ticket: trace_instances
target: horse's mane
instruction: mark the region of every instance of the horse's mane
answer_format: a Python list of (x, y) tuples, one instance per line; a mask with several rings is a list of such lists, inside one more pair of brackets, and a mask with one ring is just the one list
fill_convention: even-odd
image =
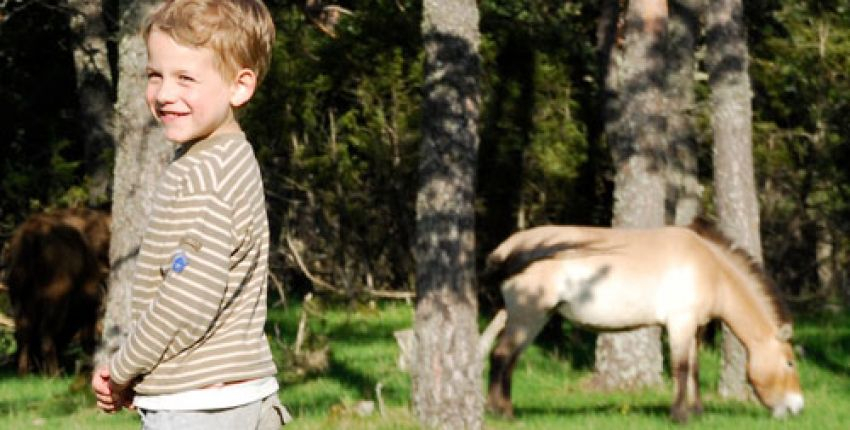
[(755, 284), (759, 286), (756, 292), (762, 295), (769, 304), (775, 315), (779, 325), (792, 322), (791, 314), (785, 302), (782, 298), (781, 293), (774, 283), (766, 273), (762, 265), (745, 250), (739, 247), (716, 227), (715, 223), (703, 217), (698, 217), (687, 227), (702, 238), (716, 245), (728, 254), (733, 263), (737, 265), (755, 280)]

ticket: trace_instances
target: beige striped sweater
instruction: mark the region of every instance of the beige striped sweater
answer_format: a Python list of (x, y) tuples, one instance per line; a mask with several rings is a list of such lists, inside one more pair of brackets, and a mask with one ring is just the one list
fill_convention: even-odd
[(242, 134), (230, 134), (211, 138), (195, 144), (168, 166), (158, 186), (153, 209), (140, 248), (132, 290), (132, 316), (134, 324), (126, 340), (110, 361), (111, 378), (120, 385), (137, 378), (136, 392), (146, 395), (169, 394), (216, 384), (274, 375), (276, 371), (265, 335), (269, 235), (263, 187), (258, 165), (251, 147)]

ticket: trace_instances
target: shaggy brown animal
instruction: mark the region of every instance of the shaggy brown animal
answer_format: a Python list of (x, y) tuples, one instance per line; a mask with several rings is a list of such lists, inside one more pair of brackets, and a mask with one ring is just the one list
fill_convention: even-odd
[(7, 286), (15, 323), (15, 336), (18, 348), (16, 355), (19, 375), (34, 371), (52, 375), (59, 374), (62, 369), (61, 362), (71, 341), (76, 339), (86, 354), (93, 355), (97, 336), (97, 325), (105, 292), (105, 278), (109, 271), (108, 254), (110, 235), (110, 216), (102, 211), (83, 209), (66, 209), (31, 215), (14, 232), (4, 253), (4, 261), (6, 268), (4, 281)]

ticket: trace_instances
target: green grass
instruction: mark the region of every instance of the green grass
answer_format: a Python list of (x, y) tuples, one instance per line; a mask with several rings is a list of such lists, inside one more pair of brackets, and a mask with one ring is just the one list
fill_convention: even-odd
[[(409, 409), (410, 378), (396, 368), (397, 351), (392, 333), (411, 324), (413, 312), (409, 306), (394, 304), (378, 308), (330, 308), (322, 312), (324, 318), (311, 318), (309, 347), (329, 342), (331, 352), (328, 368), (322, 372), (298, 373), (282, 365), (280, 398), (297, 419), (291, 429), (418, 429)], [(667, 417), (673, 386), (634, 393), (603, 393), (584, 390), (583, 383), (590, 373), (587, 364), (587, 346), (541, 345), (532, 346), (521, 358), (514, 376), (514, 399), (517, 417), (513, 421), (486, 416), (486, 429), (659, 429), (678, 428)], [(850, 317), (822, 316), (798, 322), (795, 336), (804, 353), (799, 363), (807, 406), (802, 415), (785, 420), (772, 420), (767, 410), (756, 404), (724, 400), (715, 395), (719, 360), (717, 352), (707, 347), (701, 353), (701, 384), (707, 411), (687, 424), (688, 429), (786, 429), (837, 430), (850, 429)], [(138, 419), (130, 411), (111, 416), (97, 412), (85, 380), (68, 378), (17, 377), (9, 371), (0, 374), (0, 429), (138, 429)], [(293, 307), (287, 310), (275, 309), (269, 313), (268, 331), (276, 357), (281, 364), (288, 363), (285, 352), (294, 339), (300, 307)], [(382, 383), (382, 397), (386, 404), (385, 414), (361, 418), (350, 410), (358, 400), (375, 400), (375, 385)]]
[(0, 429), (31, 429), (36, 428), (69, 430), (74, 429), (139, 429), (138, 420), (132, 413), (124, 412), (113, 416), (100, 413), (94, 408), (94, 397), (90, 393), (87, 385), (88, 381), (83, 378), (66, 378), (29, 377), (21, 378), (5, 370), (0, 376)]

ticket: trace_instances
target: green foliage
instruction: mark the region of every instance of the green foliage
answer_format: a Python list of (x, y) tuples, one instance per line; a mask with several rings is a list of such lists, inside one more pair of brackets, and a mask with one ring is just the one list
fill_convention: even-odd
[(7, 363), (11, 362), (17, 347), (17, 345), (14, 336), (14, 331), (9, 329), (2, 328), (0, 331), (0, 365), (4, 365)]
[[(315, 27), (305, 15), (302, 1), (268, 0), (278, 31), (271, 71), (240, 119), (254, 144), (265, 176), (274, 249), (292, 258), (294, 246), (310, 273), (355, 296), (368, 289), (411, 290), (414, 271), (413, 253), (422, 95), (421, 1), (372, 0), (340, 3), (352, 12), (340, 16), (332, 38)], [(481, 107), (476, 209), (477, 249), (480, 258), (517, 228), (545, 223), (608, 224), (611, 204), (610, 159), (602, 137), (600, 63), (595, 49), (599, 1), (577, 0), (567, 2), (498, 0), (481, 2)], [(850, 295), (840, 282), (850, 261), (850, 152), (848, 148), (850, 105), (850, 4), (849, 0), (807, 1), (752, 0), (744, 2), (750, 46), (755, 118), (754, 138), (766, 261), (786, 291), (815, 302), (850, 300)], [(0, 158), (0, 240), (31, 211), (53, 206), (71, 206), (89, 200), (75, 84), (67, 3), (57, 0), (34, 2), (7, 2), (0, 4), (0, 106), (2, 152)], [(701, 178), (707, 187), (705, 210), (711, 212), (711, 142), (706, 82), (697, 83)], [(275, 271), (285, 277), (284, 284), (299, 291), (311, 288), (296, 260), (272, 257)], [(834, 274), (828, 288), (819, 288), (818, 271), (826, 262)], [(833, 248), (827, 259), (818, 253), (816, 243)]]
[(482, 254), (489, 252), (494, 246), (518, 228), (547, 223), (607, 223), (609, 214), (604, 188), (597, 187), (597, 158), (600, 153), (593, 130), (599, 129), (595, 61), (592, 44), (596, 3), (583, 1), (554, 3), (541, 1), (521, 2), (503, 0), (481, 3), (483, 112), (481, 117), (478, 180), (478, 243)]
[[(773, 3), (768, 26), (759, 29), (753, 39), (751, 72), (755, 93), (754, 141), (757, 175), (761, 180), (761, 195), (766, 255), (769, 265), (783, 268), (777, 272), (780, 281), (792, 295), (815, 294), (818, 302), (839, 299), (837, 285), (823, 285), (816, 272), (828, 268), (838, 277), (842, 271), (834, 268), (846, 265), (848, 254), (847, 234), (850, 230), (850, 189), (848, 185), (848, 123), (846, 119), (850, 113), (850, 81), (846, 78), (850, 65), (850, 17), (847, 13), (850, 3), (845, 0), (826, 2)], [(818, 242), (834, 248), (829, 261), (817, 255)]]
[[(411, 250), (415, 227), (414, 201), (417, 190), (422, 68), (419, 2), (375, 1), (357, 4), (351, 15), (343, 15), (332, 39), (309, 24), (300, 9), (289, 3), (272, 4), (280, 36), (275, 49), (270, 76), (242, 120), (257, 145), (271, 199), (273, 230), (298, 238), (306, 264), (315, 275), (355, 292), (372, 285), (376, 288), (409, 289), (414, 269)], [(585, 171), (589, 143), (584, 122), (596, 116), (588, 108), (593, 89), (583, 77), (591, 73), (589, 34), (593, 27), (580, 19), (583, 2), (555, 6), (535, 1), (528, 10), (517, 1), (482, 5), (482, 110), (479, 198), (481, 253), (516, 227), (516, 208), (523, 206), (523, 216), (533, 222), (565, 222), (583, 210), (575, 201), (594, 202), (578, 184)], [(501, 186), (513, 176), (504, 172), (523, 172), (511, 187)], [(298, 285), (298, 279), (290, 277), (287, 285)], [(502, 225), (498, 230), (485, 226)]]
[(69, 28), (69, 17), (65, 2), (57, 0), (45, 0), (36, 2), (0, 2), (0, 84), (0, 125), (0, 140), (2, 147), (0, 154), (0, 192), (4, 196), (0, 201), (0, 238), (7, 236), (12, 228), (32, 211), (76, 202), (86, 194), (82, 165), (83, 149), (80, 137), (85, 131), (80, 121), (72, 51), (73, 43)]
[[(270, 195), (273, 230), (295, 237), (306, 246), (304, 257), (311, 269), (329, 282), (355, 289), (364, 288), (367, 274), (377, 287), (403, 287), (413, 269), (409, 248), (412, 226), (418, 152), (421, 67), (418, 28), (418, 5), (392, 2), (360, 2), (351, 16), (344, 16), (335, 30), (338, 36), (332, 39), (309, 24), (300, 9), (293, 4), (283, 4), (274, 11), (280, 37), (275, 47), (271, 74), (242, 121), (257, 146)], [(298, 284), (296, 280), (289, 279), (288, 285)]]
[(582, 168), (588, 157), (589, 144), (584, 125), (573, 117), (579, 103), (570, 94), (573, 85), (558, 61), (554, 61), (541, 53), (536, 57), (537, 63), (535, 81), (535, 105), (537, 109), (533, 112), (532, 121), (534, 125), (525, 157), (527, 182), (524, 201), (537, 203), (538, 209), (531, 211), (532, 215), (537, 212), (542, 215), (539, 220), (533, 217), (532, 224), (553, 223), (564, 222), (565, 214), (569, 214), (576, 195), (584, 190), (575, 190), (576, 181), (582, 173)]

